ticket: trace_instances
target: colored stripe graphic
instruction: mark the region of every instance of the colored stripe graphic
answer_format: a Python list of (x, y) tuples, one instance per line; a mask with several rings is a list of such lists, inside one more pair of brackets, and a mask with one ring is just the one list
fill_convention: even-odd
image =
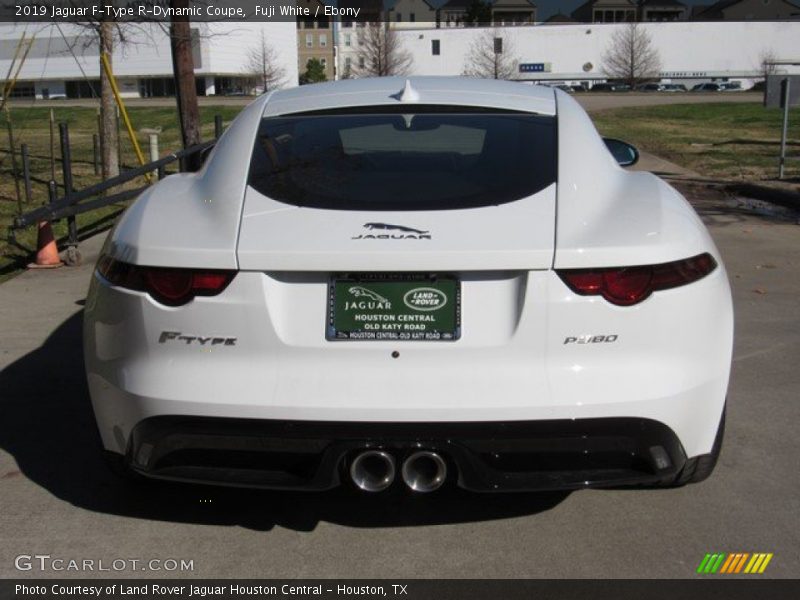
[(710, 569), (706, 572), (709, 572), (713, 574), (717, 573), (717, 572), (726, 556), (726, 553), (719, 553), (715, 561), (710, 565)]
[(742, 553), (741, 557), (736, 566), (735, 571), (731, 568), (731, 572), (739, 573), (742, 569), (743, 568), (746, 561), (749, 556), (749, 553)]
[(702, 573), (707, 574), (711, 573), (714, 566), (720, 555), (714, 552), (713, 554), (706, 554), (706, 557), (701, 565), (701, 568), (697, 571)]
[(699, 574), (737, 574), (741, 573), (748, 574), (762, 574), (773, 557), (774, 553), (706, 553), (696, 571)]
[(759, 574), (763, 573), (767, 565), (774, 555), (771, 553), (758, 553), (753, 555), (754, 561), (753, 559), (749, 565), (748, 564), (749, 570), (745, 569), (745, 573)]
[(766, 554), (763, 562), (762, 562), (758, 572), (760, 574), (764, 572), (768, 564), (771, 560), (773, 556), (773, 553), (769, 553), (767, 554)]
[(706, 573), (705, 569), (711, 558), (711, 554), (706, 553), (704, 557), (697, 569), (696, 573)]
[(747, 565), (744, 571), (747, 574), (757, 572), (757, 570), (763, 560), (764, 554), (754, 553), (751, 559)]
[(732, 553), (727, 556), (729, 557), (722, 569), (719, 571), (721, 574), (726, 573), (731, 573), (736, 567), (741, 556), (741, 553)]
[(735, 563), (735, 560), (738, 555), (734, 554), (729, 554), (727, 559), (724, 563), (719, 573), (725, 573), (730, 572), (729, 569), (731, 569), (733, 563)]

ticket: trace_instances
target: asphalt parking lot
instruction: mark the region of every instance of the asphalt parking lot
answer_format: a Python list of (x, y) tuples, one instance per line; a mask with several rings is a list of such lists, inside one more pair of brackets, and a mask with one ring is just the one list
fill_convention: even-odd
[[(733, 287), (736, 315), (736, 339), (725, 445), (716, 473), (705, 483), (671, 490), (616, 490), (485, 496), (449, 489), (424, 497), (404, 493), (370, 496), (344, 489), (317, 495), (292, 494), (166, 485), (137, 487), (117, 479), (104, 468), (84, 380), (80, 346), (81, 306), (101, 238), (82, 244), (85, 266), (49, 272), (27, 272), (0, 287), (0, 577), (112, 576), (453, 578), (515, 577), (691, 578), (706, 552), (771, 552), (775, 555), (763, 577), (800, 577), (800, 503), (797, 480), (800, 368), (800, 227), (792, 223), (749, 214), (701, 191), (692, 198), (722, 251)], [(35, 553), (68, 560), (170, 559), (194, 561), (192, 572), (132, 571), (108, 573), (17, 571), (14, 558)]]

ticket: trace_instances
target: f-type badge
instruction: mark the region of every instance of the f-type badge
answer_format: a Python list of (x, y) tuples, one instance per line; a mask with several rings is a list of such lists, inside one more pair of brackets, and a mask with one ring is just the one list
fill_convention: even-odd
[(376, 234), (370, 233), (366, 234), (362, 234), (352, 237), (353, 240), (367, 239), (432, 239), (429, 231), (417, 229), (405, 226), (391, 224), (370, 222), (372, 223), (365, 223), (363, 227), (370, 231), (377, 230), (392, 231), (396, 231), (401, 233), (380, 233)]

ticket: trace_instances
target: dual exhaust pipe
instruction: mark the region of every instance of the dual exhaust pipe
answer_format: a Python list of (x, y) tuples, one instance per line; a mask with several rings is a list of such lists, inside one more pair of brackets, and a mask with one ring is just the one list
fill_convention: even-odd
[[(395, 479), (397, 472), (395, 459), (393, 455), (383, 450), (367, 450), (358, 454), (351, 463), (349, 472), (352, 480), (359, 489), (369, 492), (380, 492), (391, 486)], [(403, 482), (413, 491), (423, 493), (435, 491), (443, 485), (447, 476), (447, 467), (443, 458), (435, 452), (424, 450), (420, 450), (413, 453), (403, 461), (400, 472)]]

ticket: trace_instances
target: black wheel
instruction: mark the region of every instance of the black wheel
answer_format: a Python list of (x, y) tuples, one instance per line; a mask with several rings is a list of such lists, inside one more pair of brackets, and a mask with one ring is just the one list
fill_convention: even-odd
[(701, 482), (708, 478), (714, 470), (720, 454), (724, 437), (726, 410), (724, 409), (712, 449), (710, 453), (688, 459), (685, 465), (672, 484), (675, 487), (684, 485), (688, 483), (696, 483)]

